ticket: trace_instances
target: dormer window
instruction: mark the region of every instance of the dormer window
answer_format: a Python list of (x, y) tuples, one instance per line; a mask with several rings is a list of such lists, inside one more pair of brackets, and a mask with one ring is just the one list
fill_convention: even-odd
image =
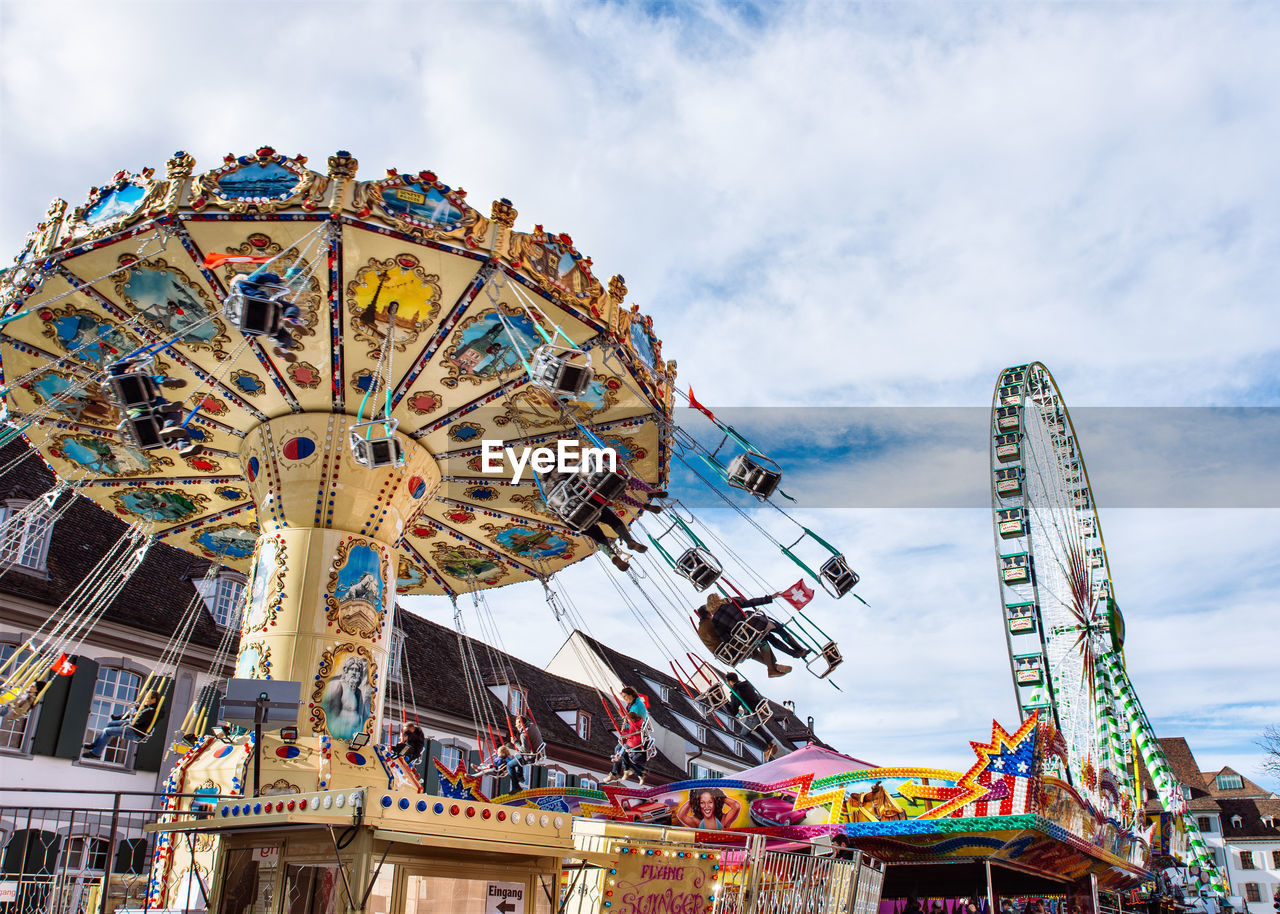
[(403, 670), (404, 642), (404, 632), (399, 629), (393, 629), (388, 665), (387, 680), (393, 682), (401, 682)]
[(586, 740), (590, 738), (591, 726), (591, 715), (584, 711), (577, 711), (576, 732), (580, 739)]
[(43, 502), (34, 505), (30, 502), (10, 501), (0, 507), (0, 565), (20, 568), (44, 573), (53, 524), (49, 519)]
[(514, 716), (523, 716), (527, 702), (527, 698), (525, 690), (516, 686), (510, 686), (508, 691), (507, 702), (507, 711)]
[(1262, 822), (1265, 827), (1270, 828), (1274, 828), (1274, 817), (1269, 814), (1262, 817)]
[(1243, 826), (1243, 819), (1239, 814), (1231, 816), (1232, 827), (1238, 829)]
[(1215, 777), (1215, 783), (1218, 790), (1239, 790), (1243, 789), (1243, 778), (1238, 774), (1221, 774)]
[(220, 571), (212, 581), (207, 582), (202, 578), (193, 579), (193, 586), (199, 592), (215, 621), (222, 628), (235, 627), (239, 625), (246, 587), (244, 577), (236, 572)]

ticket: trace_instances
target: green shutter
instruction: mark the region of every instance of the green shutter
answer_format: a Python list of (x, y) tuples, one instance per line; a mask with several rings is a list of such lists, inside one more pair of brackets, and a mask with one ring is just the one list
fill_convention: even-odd
[(0, 865), (0, 873), (7, 875), (53, 875), (57, 873), (57, 863), (61, 847), (61, 838), (57, 833), (38, 829), (19, 829), (14, 832), (5, 847)]
[(117, 874), (138, 875), (148, 872), (148, 851), (146, 838), (128, 838), (119, 840), (113, 865), (113, 872)]
[(84, 744), (87, 740), (85, 731), (90, 713), (99, 667), (98, 662), (88, 659), (79, 659), (75, 673), (71, 677), (65, 705), (53, 754), (57, 757), (75, 760), (81, 756)]
[(424, 762), (425, 768), (424, 793), (438, 795), (439, 791), (439, 772), (433, 762), (441, 757), (442, 745), (438, 740), (428, 740), (424, 754)]
[(140, 771), (158, 772), (168, 749), (169, 724), (173, 709), (170, 701), (173, 691), (173, 679), (166, 679), (159, 717), (151, 731), (151, 735), (144, 741), (137, 744), (134, 769)]
[(547, 785), (547, 771), (545, 765), (532, 765), (530, 775), (525, 786), (529, 789), (545, 788)]
[(32, 751), (34, 755), (52, 756), (56, 748), (71, 681), (73, 677), (63, 676), (55, 676), (38, 707), (38, 713), (32, 743)]

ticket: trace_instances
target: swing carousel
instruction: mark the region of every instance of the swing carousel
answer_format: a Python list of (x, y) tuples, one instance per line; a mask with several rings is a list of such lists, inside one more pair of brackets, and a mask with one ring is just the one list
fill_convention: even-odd
[(297, 723), (302, 731), (348, 742), (361, 732), (376, 737), (393, 594), (452, 594), (544, 578), (591, 553), (595, 544), (550, 509), (532, 472), (513, 473), (508, 459), (515, 451), (569, 440), (614, 453), (627, 475), (657, 487), (665, 479), (674, 363), (664, 363), (649, 320), (622, 303), (627, 289), (619, 276), (603, 286), (566, 234), (514, 232), (516, 209), (503, 199), (484, 217), (429, 171), (359, 182), (351, 155), (332, 155), (325, 175), (266, 147), (198, 175), (191, 155), (175, 153), (165, 175), (120, 173), (75, 210), (57, 201), (4, 278), (2, 358), (8, 435), (23, 433), (67, 488), (97, 503), (144, 535), (248, 574), (251, 581), (236, 669), (239, 677), (302, 681), (307, 694)]
[[(602, 283), (566, 233), (515, 231), (516, 208), (503, 198), (484, 216), (429, 170), (360, 181), (355, 158), (345, 151), (329, 156), (325, 173), (265, 146), (199, 174), (192, 156), (176, 152), (163, 172), (118, 173), (77, 208), (57, 199), (0, 281), (0, 379), (4, 443), (21, 436), (58, 476), (54, 489), (31, 507), (50, 517), (83, 496), (130, 525), (119, 545), (68, 603), (0, 669), (0, 704), (37, 700), (157, 540), (248, 576), (234, 666), (236, 678), (302, 683), (295, 724), (263, 732), (211, 731), (218, 720), (216, 690), (203, 691), (173, 737), (180, 760), (167, 782), (173, 793), (249, 793), (249, 759), (262, 765), (261, 781), (300, 791), (337, 791), (382, 782), (407, 791), (421, 788), (415, 772), (379, 744), (396, 594), (450, 597), (469, 596), (479, 606), (485, 589), (538, 579), (558, 620), (569, 620), (549, 582), (557, 571), (600, 550), (652, 607), (655, 597), (629, 563), (652, 543), (650, 562), (672, 608), (685, 602), (676, 585), (741, 599), (742, 591), (665, 486), (673, 457), (702, 479), (771, 503), (782, 473), (768, 457), (688, 395), (724, 437), (711, 451), (673, 424), (675, 362), (665, 361), (650, 319), (628, 305), (621, 275)], [(836, 599), (859, 580), (837, 549), (802, 527), (791, 545), (765, 534)], [(803, 615), (804, 598), (784, 624), (805, 642), (810, 672), (825, 677), (842, 661), (834, 641)], [(173, 637), (138, 700), (165, 700), (199, 605), (176, 618)], [(681, 679), (719, 709), (729, 696), (720, 674), (690, 651)], [(760, 652), (764, 633), (739, 626), (724, 632), (714, 657), (731, 667)], [(644, 528), (638, 517), (665, 508), (667, 517)], [(159, 713), (132, 737), (150, 740)]]

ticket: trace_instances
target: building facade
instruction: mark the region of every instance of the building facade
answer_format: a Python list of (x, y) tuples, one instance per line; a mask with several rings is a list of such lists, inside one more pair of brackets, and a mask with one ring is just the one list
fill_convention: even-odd
[[(229, 674), (229, 668), (210, 669), (230, 627), (233, 644), (244, 579), (230, 571), (202, 586), (209, 562), (160, 544), (152, 545), (140, 567), (105, 608), (85, 639), (72, 649), (75, 671), (70, 676), (53, 676), (44, 698), (28, 715), (0, 720), (0, 786), (48, 791), (44, 799), (52, 804), (60, 787), (72, 785), (81, 790), (154, 792), (174, 760), (169, 735), (181, 723), (200, 689)], [(97, 564), (125, 534), (127, 526), (80, 498), (61, 511), (61, 500), (50, 510), (39, 502), (55, 481), (38, 457), (30, 456), (11, 468), (0, 481), (0, 532), (0, 662), (11, 659), (28, 639), (66, 611), (62, 608), (105, 572)], [(183, 613), (196, 602), (198, 615), (174, 673), (151, 737), (143, 742), (111, 741), (100, 760), (82, 757), (82, 750), (113, 716), (129, 711), (146, 677), (156, 671)], [(0, 448), (0, 464), (22, 456), (22, 447)]]
[[(1280, 888), (1280, 798), (1230, 767), (1215, 771), (1201, 771), (1186, 738), (1174, 737), (1159, 740), (1199, 829), (1217, 864), (1228, 882), (1228, 892), (1238, 910), (1257, 912), (1271, 911), (1273, 897)], [(1158, 805), (1148, 803), (1148, 814), (1158, 814)]]

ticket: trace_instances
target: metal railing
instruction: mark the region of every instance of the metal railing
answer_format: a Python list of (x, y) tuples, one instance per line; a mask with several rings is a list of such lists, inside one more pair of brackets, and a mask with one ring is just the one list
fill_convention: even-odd
[(77, 803), (73, 806), (30, 805), (48, 790), (29, 788), (0, 788), (0, 914), (108, 914), (120, 908), (147, 909), (156, 836), (144, 828), (157, 821), (166, 794), (144, 792), (60, 789), (56, 792), (63, 802)]
[[(575, 824), (574, 842), (584, 861), (615, 853), (617, 845), (638, 844), (692, 854), (707, 850), (723, 856), (711, 914), (878, 914), (886, 864), (854, 849), (847, 851), (848, 857), (832, 856), (825, 845), (809, 848), (816, 853), (771, 852), (763, 835), (744, 835), (730, 843), (703, 844), (690, 842), (691, 830), (627, 823), (626, 833), (583, 833), (600, 822)], [(602, 910), (608, 878), (600, 866), (584, 862), (568, 867), (561, 888), (559, 912), (571, 914)]]
[(716, 897), (713, 914), (875, 914), (878, 910), (884, 876), (884, 863), (856, 850), (847, 851), (848, 858), (800, 853), (768, 851), (763, 836), (753, 835), (745, 848), (742, 865), (734, 877), (725, 881)]

